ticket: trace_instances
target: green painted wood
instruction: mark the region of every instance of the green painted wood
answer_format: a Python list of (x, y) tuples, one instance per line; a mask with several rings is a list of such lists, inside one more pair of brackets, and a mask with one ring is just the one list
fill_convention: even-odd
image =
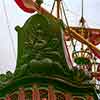
[[(25, 23), (23, 26), (24, 27), (16, 26), (16, 28), (15, 28), (18, 33), (18, 53), (16, 69), (14, 74), (10, 73), (10, 72), (5, 75), (3, 73), (0, 77), (0, 97), (4, 97), (7, 93), (10, 93), (14, 91), (17, 91), (18, 87), (22, 86), (26, 86), (28, 84), (37, 83), (41, 83), (47, 86), (48, 84), (52, 84), (55, 88), (55, 89), (60, 90), (66, 92), (70, 92), (76, 95), (93, 95), (96, 99), (97, 97), (95, 91), (95, 89), (91, 86), (93, 85), (88, 84), (87, 80), (89, 79), (88, 75), (86, 75), (83, 71), (76, 69), (70, 70), (65, 58), (64, 51), (62, 35), (63, 29), (64, 31), (64, 26), (61, 20), (57, 20), (53, 19), (49, 16), (49, 17), (38, 14), (31, 16)], [(28, 86), (31, 87), (31, 86), (32, 85)]]

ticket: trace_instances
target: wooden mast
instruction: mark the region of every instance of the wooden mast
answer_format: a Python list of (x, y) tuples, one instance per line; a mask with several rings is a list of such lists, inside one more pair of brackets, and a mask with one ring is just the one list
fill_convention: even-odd
[(60, 1), (62, 0), (57, 0), (57, 18), (60, 18)]

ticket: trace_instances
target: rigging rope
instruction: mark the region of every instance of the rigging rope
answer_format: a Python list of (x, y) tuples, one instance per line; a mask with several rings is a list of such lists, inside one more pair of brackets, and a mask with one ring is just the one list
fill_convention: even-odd
[(9, 20), (6, 8), (5, 1), (6, 0), (2, 0), (3, 7), (4, 9), (4, 13), (6, 18), (6, 22), (8, 29), (9, 35), (11, 42), (13, 53), (16, 60), (16, 53), (14, 45), (14, 41), (11, 33)]
[(51, 15), (54, 9), (55, 3), (57, 1), (54, 0), (54, 1), (51, 11)]
[[(62, 8), (64, 15), (67, 26), (69, 35), (71, 34), (70, 28), (66, 15), (64, 7), (62, 2), (61, 1)], [(76, 50), (75, 49), (75, 45), (73, 40), (71, 36), (71, 42), (74, 49), (75, 52)]]
[(69, 12), (74, 15), (78, 17), (81, 16), (79, 14), (69, 9), (69, 7), (67, 6), (70, 6), (65, 4), (67, 3), (63, 0), (63, 3), (66, 11)]

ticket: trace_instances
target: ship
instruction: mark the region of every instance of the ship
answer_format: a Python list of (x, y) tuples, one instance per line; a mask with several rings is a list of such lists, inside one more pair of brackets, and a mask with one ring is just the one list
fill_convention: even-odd
[[(88, 28), (85, 27), (85, 21), (83, 16), (82, 16), (80, 21), (81, 25), (81, 27), (79, 27), (69, 26), (68, 22), (62, 2), (62, 0), (54, 0), (54, 2), (51, 13), (40, 5), (44, 2), (41, 0), (15, 0), (16, 4), (24, 11), (30, 13), (32, 13), (37, 12), (27, 19), (27, 20), (21, 28), (18, 24), (15, 28), (18, 34), (18, 47), (17, 52), (18, 50), (16, 69), (14, 73), (13, 73), (9, 71), (5, 74), (1, 74), (0, 77), (0, 100), (99, 100), (98, 95), (100, 91), (97, 87), (95, 80), (100, 80), (100, 64), (96, 62), (96, 58), (100, 56), (100, 50), (95, 46), (100, 43), (99, 39), (100, 35), (100, 29)], [(55, 17), (52, 13), (55, 3), (57, 6), (57, 14)], [(72, 44), (73, 48), (72, 52), (68, 50), (70, 50), (68, 46), (69, 41)], [(76, 50), (76, 45), (79, 41), (81, 46), (79, 50)], [(61, 19), (61, 15), (62, 14), (63, 11), (63, 15), (65, 18), (65, 22)], [(95, 66), (97, 67), (96, 71), (91, 68)], [(60, 6), (63, 10), (61, 11)]]

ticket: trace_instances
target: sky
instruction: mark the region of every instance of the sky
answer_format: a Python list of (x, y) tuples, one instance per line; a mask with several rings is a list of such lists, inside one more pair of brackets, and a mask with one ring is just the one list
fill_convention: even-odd
[[(17, 52), (17, 34), (15, 30), (15, 26), (18, 25), (22, 26), (29, 17), (33, 15), (31, 14), (29, 14), (22, 11), (16, 4), (14, 0), (0, 0), (0, 74), (3, 73), (4, 73), (9, 70), (13, 72), (14, 72), (16, 66)], [(100, 26), (100, 0), (84, 0), (84, 17), (87, 23), (88, 27), (94, 28), (92, 27), (99, 28)], [(66, 12), (68, 19), (69, 25), (79, 25), (79, 22), (81, 14), (81, 0), (63, 0), (65, 8), (66, 8)], [(48, 10), (49, 9), (50, 9), (52, 5), (52, 1), (54, 0), (44, 0), (44, 4)]]

